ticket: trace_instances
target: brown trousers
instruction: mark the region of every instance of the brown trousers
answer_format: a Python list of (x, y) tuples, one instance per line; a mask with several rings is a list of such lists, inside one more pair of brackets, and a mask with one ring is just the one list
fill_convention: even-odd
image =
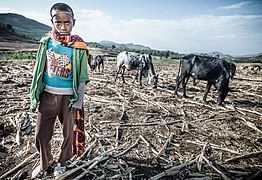
[(47, 170), (49, 163), (53, 160), (53, 156), (51, 152), (51, 139), (53, 135), (56, 118), (58, 118), (62, 126), (63, 136), (63, 142), (62, 142), (60, 154), (57, 162), (63, 165), (73, 156), (73, 151), (72, 147), (73, 141), (73, 127), (74, 123), (73, 114), (68, 107), (69, 101), (71, 97), (70, 95), (57, 95), (49, 93), (44, 91), (40, 98), (40, 102), (39, 106), (37, 119), (35, 133), (35, 144), (37, 149), (40, 154), (40, 165), (42, 170)]

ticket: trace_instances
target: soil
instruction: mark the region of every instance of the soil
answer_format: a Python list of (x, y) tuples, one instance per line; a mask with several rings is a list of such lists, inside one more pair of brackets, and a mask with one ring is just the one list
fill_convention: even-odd
[[(91, 80), (87, 85), (84, 105), (85, 109), (86, 147), (87, 151), (80, 159), (73, 160), (66, 179), (200, 179), (253, 179), (261, 177), (262, 157), (262, 72), (251, 72), (241, 68), (241, 64), (237, 65), (236, 78), (229, 82), (231, 90), (222, 106), (217, 105), (217, 92), (213, 89), (208, 95), (206, 104), (202, 99), (206, 82), (201, 81), (194, 87), (190, 80), (187, 87), (188, 98), (174, 95), (174, 90), (179, 64), (155, 63), (154, 67), (159, 77), (158, 87), (154, 89), (150, 87), (144, 78), (142, 88), (137, 81), (132, 84), (134, 71), (125, 75), (127, 84), (122, 84), (120, 78), (114, 81), (115, 71), (115, 62), (106, 62), (104, 72), (94, 72), (90, 74)], [(0, 179), (29, 179), (33, 168), (40, 162), (33, 143), (36, 114), (29, 111), (29, 89), (31, 81), (34, 62), (26, 60), (18, 61), (0, 61), (0, 87), (0, 135), (1, 139), (0, 150)], [(57, 122), (52, 143), (53, 154), (57, 157), (61, 143), (61, 127)], [(23, 165), (17, 166), (24, 161)]]

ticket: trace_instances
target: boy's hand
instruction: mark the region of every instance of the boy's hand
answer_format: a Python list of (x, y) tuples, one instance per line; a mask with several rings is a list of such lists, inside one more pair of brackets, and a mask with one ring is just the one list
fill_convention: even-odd
[(71, 112), (75, 113), (76, 111), (82, 109), (80, 108), (71, 107), (70, 110)]
[(71, 112), (75, 113), (76, 112), (75, 108), (71, 107), (70, 110)]

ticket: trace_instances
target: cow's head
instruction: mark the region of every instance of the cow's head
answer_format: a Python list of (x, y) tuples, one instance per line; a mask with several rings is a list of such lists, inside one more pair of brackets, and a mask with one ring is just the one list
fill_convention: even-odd
[(216, 84), (218, 85), (217, 89), (218, 87), (218, 92), (219, 96), (218, 99), (218, 103), (220, 106), (225, 99), (230, 89), (229, 88), (229, 78), (225, 78), (227, 79), (223, 79), (222, 82)]
[(92, 63), (91, 66), (91, 70), (94, 71), (95, 70), (97, 66), (97, 62), (96, 61)]
[(152, 86), (153, 88), (157, 88), (158, 78), (158, 73), (157, 75), (153, 75), (148, 78), (148, 84)]
[(235, 64), (231, 63), (230, 64), (230, 75), (231, 81), (234, 77), (236, 72), (236, 68)]
[(93, 63), (91, 66), (91, 70), (94, 71), (95, 69), (95, 65)]

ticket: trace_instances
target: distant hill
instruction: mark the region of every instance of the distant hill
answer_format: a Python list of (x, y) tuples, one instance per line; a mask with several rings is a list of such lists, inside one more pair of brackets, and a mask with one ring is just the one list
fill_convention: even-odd
[(29, 38), (22, 35), (16, 33), (13, 28), (10, 24), (4, 24), (0, 23), (0, 41), (3, 42), (8, 42), (13, 41), (20, 42), (18, 41), (25, 42), (30, 42), (34, 43), (37, 42)]
[(111, 46), (115, 46), (117, 48), (127, 49), (142, 50), (153, 50), (149, 47), (143, 46), (144, 45), (139, 45), (131, 43), (124, 44), (120, 44), (110, 41), (102, 41), (98, 43), (105, 46), (113, 47)]
[(50, 31), (51, 27), (36, 21), (32, 19), (27, 18), (21, 15), (10, 13), (0, 13), (0, 23), (5, 24), (10, 24), (13, 28), (15, 32), (21, 36), (22, 36), (35, 40), (39, 40), (46, 32)]

